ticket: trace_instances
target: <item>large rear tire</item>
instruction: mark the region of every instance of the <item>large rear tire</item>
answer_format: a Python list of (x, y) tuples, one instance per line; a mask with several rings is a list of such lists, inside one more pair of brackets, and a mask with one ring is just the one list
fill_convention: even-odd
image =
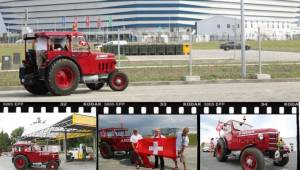
[(108, 80), (108, 84), (113, 91), (121, 91), (125, 90), (128, 86), (129, 82), (128, 78), (126, 74), (120, 71), (115, 71), (111, 73)]
[(29, 166), (29, 162), (27, 158), (28, 157), (26, 157), (22, 155), (17, 155), (14, 159), (14, 165), (17, 170), (27, 170), (25, 169)]
[(48, 70), (48, 78), (47, 82), (48, 88), (53, 95), (58, 95), (56, 96), (64, 95), (68, 95), (77, 88), (79, 83), (80, 77), (80, 72), (76, 64), (72, 61), (68, 59), (60, 59), (51, 64), (51, 65)]
[(110, 159), (113, 158), (114, 154), (113, 153), (112, 147), (107, 143), (105, 142), (101, 142), (99, 148), (100, 146), (100, 153), (102, 157), (106, 159)]
[(104, 83), (87, 83), (86, 86), (91, 90), (92, 90), (96, 91), (101, 89), (102, 87), (103, 89)]
[(256, 148), (255, 147), (251, 147), (246, 149), (242, 152), (240, 159), (240, 163), (242, 167), (243, 170), (263, 170), (265, 166), (264, 156), (262, 152)]
[(281, 167), (286, 165), (289, 161), (289, 156), (285, 157), (283, 157), (281, 161), (275, 161), (273, 162), (275, 166), (281, 166)]
[(216, 156), (217, 160), (221, 162), (223, 162), (227, 160), (227, 157), (228, 151), (226, 147), (226, 145), (223, 139), (219, 139), (217, 142), (216, 149), (215, 148)]
[(46, 85), (45, 81), (39, 80), (32, 80), (34, 81), (32, 85), (28, 85), (24, 84), (24, 88), (29, 92), (34, 95), (44, 95), (48, 93), (49, 91)]

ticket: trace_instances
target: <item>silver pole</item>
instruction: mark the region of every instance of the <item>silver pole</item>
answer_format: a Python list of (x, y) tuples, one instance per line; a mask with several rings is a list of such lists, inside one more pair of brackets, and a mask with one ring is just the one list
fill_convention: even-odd
[(236, 37), (237, 33), (236, 32), (237, 28), (236, 19), (235, 17), (234, 24), (234, 29), (233, 27), (234, 31), (234, 55), (233, 59), (236, 59), (236, 46), (237, 42)]
[(118, 61), (119, 59), (118, 64), (119, 69), (121, 67), (121, 63), (120, 59), (121, 61), (120, 48), (120, 31), (118, 28)]
[(192, 33), (190, 33), (190, 47), (189, 62), (189, 74), (191, 77), (193, 73), (192, 70), (192, 63), (193, 65), (192, 60)]
[(262, 74), (262, 69), (261, 54), (261, 30), (259, 26), (258, 29), (258, 37), (259, 51), (259, 74)]
[(244, 14), (244, 0), (241, 0), (241, 60), (242, 66), (241, 73), (243, 78), (246, 78), (247, 76), (246, 60), (245, 51), (245, 26), (244, 21), (245, 23)]
[(28, 14), (28, 8), (26, 8), (25, 11), (25, 27), (27, 31), (28, 21), (28, 17), (29, 19)]

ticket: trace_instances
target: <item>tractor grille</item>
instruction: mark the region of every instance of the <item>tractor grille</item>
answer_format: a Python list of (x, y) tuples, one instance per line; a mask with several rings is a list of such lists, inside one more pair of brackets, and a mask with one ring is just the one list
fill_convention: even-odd
[(102, 73), (110, 73), (114, 68), (114, 64), (112, 62), (108, 62), (106, 63), (100, 63), (99, 66), (99, 71)]
[(269, 133), (269, 143), (270, 147), (277, 147), (278, 137), (278, 133)]

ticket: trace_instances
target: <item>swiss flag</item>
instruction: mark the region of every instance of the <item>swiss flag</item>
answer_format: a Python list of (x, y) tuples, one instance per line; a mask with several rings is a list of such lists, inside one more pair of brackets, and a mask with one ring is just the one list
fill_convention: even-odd
[(86, 16), (86, 27), (90, 27), (90, 17), (88, 16)]
[(220, 132), (223, 128), (223, 123), (222, 123), (219, 121), (217, 125), (216, 130), (217, 131), (219, 132), (219, 136), (220, 136)]
[(138, 152), (138, 153), (142, 154), (151, 155), (156, 155), (174, 159), (176, 159), (176, 138), (174, 137), (170, 138), (145, 138), (138, 141), (136, 148)]

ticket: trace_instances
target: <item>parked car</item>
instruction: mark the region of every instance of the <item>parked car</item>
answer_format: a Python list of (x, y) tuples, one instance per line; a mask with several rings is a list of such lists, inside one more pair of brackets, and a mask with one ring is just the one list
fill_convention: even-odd
[[(220, 45), (220, 49), (224, 49), (222, 50), (227, 51), (233, 49), (241, 49), (241, 43), (239, 42), (230, 41), (228, 42), (223, 43)], [(251, 46), (247, 44), (246, 43), (245, 48), (246, 50), (250, 50), (251, 48)]]

